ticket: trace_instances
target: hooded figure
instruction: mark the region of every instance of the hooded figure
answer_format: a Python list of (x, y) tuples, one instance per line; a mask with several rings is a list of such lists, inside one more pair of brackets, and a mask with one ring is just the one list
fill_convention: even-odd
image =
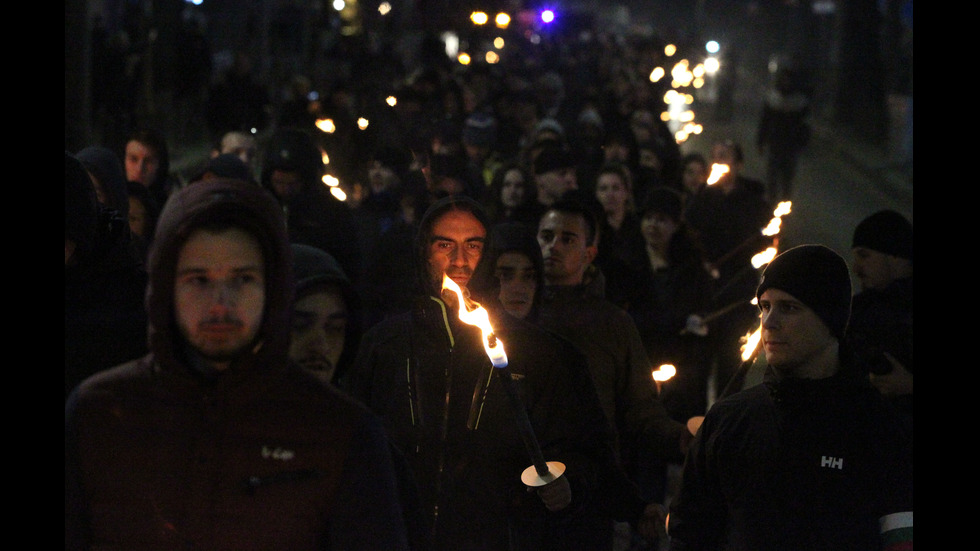
[[(77, 549), (103, 546), (220, 549), (407, 549), (390, 449), (378, 421), (364, 408), (288, 359), (289, 324), (293, 291), (292, 257), (280, 208), (264, 189), (242, 181), (217, 179), (194, 184), (175, 193), (162, 212), (149, 260), (150, 283), (145, 294), (150, 320), (148, 355), (90, 377), (79, 386), (66, 403), (66, 548)], [(260, 271), (265, 296), (253, 343), (230, 355), (225, 367), (202, 355), (178, 327), (177, 284), (222, 289), (227, 285), (248, 286)], [(221, 253), (222, 265), (208, 265), (187, 275), (176, 273), (188, 242), (200, 243), (203, 236), (248, 235), (252, 239)], [(260, 248), (261, 267), (238, 267), (244, 257), (233, 252), (254, 246)], [(234, 310), (237, 296), (231, 291), (210, 300), (209, 310)], [(198, 245), (197, 255), (208, 259), (206, 249)], [(226, 276), (225, 263), (235, 272)]]
[(65, 397), (83, 379), (96, 372), (146, 354), (147, 317), (143, 303), (147, 277), (139, 258), (132, 251), (128, 221), (119, 217), (116, 211), (98, 203), (92, 181), (81, 162), (66, 151), (65, 156), (65, 221), (66, 255), (65, 278)]
[(128, 220), (129, 205), (126, 175), (122, 162), (116, 153), (106, 147), (92, 146), (81, 150), (74, 156), (80, 161), (94, 181), (97, 193), (100, 197), (100, 202), (108, 207), (117, 211), (122, 220)]

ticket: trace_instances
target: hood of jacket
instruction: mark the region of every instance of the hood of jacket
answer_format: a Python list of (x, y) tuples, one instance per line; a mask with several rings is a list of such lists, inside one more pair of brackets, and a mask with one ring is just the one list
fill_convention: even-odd
[(128, 220), (129, 205), (127, 180), (124, 167), (118, 155), (110, 149), (98, 146), (91, 146), (81, 150), (75, 155), (89, 173), (99, 180), (105, 191), (109, 195), (108, 206), (117, 211), (123, 220)]
[(177, 326), (174, 307), (176, 265), (180, 251), (192, 232), (202, 227), (216, 225), (241, 228), (255, 236), (262, 247), (265, 272), (265, 308), (255, 346), (245, 355), (234, 362), (230, 371), (242, 371), (253, 365), (279, 364), (285, 362), (288, 354), (289, 324), (294, 287), (293, 280), (292, 255), (281, 210), (274, 197), (265, 190), (251, 183), (228, 179), (216, 179), (193, 184), (175, 192), (161, 212), (148, 262), (149, 281), (145, 300), (149, 323), (149, 346), (160, 366), (165, 370), (189, 363), (182, 351), (186, 346)]

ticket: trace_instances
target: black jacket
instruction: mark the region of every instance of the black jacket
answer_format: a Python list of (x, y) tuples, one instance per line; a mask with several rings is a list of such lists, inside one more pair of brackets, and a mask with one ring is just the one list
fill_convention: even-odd
[(823, 380), (776, 379), (770, 375), (762, 383), (714, 403), (690, 447), (685, 465), (681, 490), (671, 505), (668, 530), (673, 551), (704, 550), (861, 550), (882, 549), (880, 519), (889, 514), (912, 512), (912, 460), (907, 434), (902, 431), (896, 416), (862, 374), (846, 370)]
[(495, 333), (504, 345), (512, 374), (546, 460), (565, 463), (574, 502), (560, 513), (548, 513), (539, 498), (521, 482), (521, 473), (533, 463), (519, 433), (514, 411), (506, 395), (499, 371), (490, 364), (479, 329), (458, 321), (458, 313), (436, 297), (421, 297), (410, 312), (381, 321), (365, 334), (357, 361), (344, 387), (381, 416), (394, 444), (404, 452), (419, 487), (423, 521), (431, 536), (432, 549), (542, 549), (552, 541), (547, 538), (593, 497), (598, 481), (597, 465), (608, 461), (610, 437), (581, 355), (565, 342), (521, 320), (502, 318), (493, 320)]

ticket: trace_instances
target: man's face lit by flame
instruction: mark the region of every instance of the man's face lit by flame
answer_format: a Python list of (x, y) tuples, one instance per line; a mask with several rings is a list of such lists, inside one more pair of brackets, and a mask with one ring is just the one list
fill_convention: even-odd
[(476, 216), (469, 212), (461, 210), (450, 210), (441, 215), (433, 224), (428, 246), (427, 259), (428, 276), (437, 290), (442, 287), (443, 273), (454, 281), (462, 288), (465, 289), (481, 257), (486, 239), (486, 229)]

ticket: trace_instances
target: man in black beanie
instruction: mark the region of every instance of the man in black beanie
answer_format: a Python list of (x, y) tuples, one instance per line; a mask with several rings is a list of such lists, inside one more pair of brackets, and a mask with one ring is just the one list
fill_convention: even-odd
[(913, 536), (911, 439), (895, 412), (869, 383), (866, 373), (842, 345), (850, 311), (851, 285), (846, 262), (837, 253), (822, 245), (803, 245), (786, 250), (768, 265), (756, 295), (762, 315), (762, 344), (769, 367), (762, 383), (723, 398), (711, 407), (691, 445), (686, 459), (681, 490), (671, 505), (668, 529), (672, 550), (733, 549), (773, 550), (794, 549), (824, 550), (911, 549)]
[(909, 430), (912, 429), (913, 407), (913, 232), (911, 222), (897, 211), (881, 210), (867, 217), (855, 227), (852, 244), (852, 264), (856, 276), (860, 281), (862, 290), (854, 296), (851, 322), (848, 332), (848, 338), (854, 350), (864, 358), (870, 372), (872, 382), (905, 416)]

